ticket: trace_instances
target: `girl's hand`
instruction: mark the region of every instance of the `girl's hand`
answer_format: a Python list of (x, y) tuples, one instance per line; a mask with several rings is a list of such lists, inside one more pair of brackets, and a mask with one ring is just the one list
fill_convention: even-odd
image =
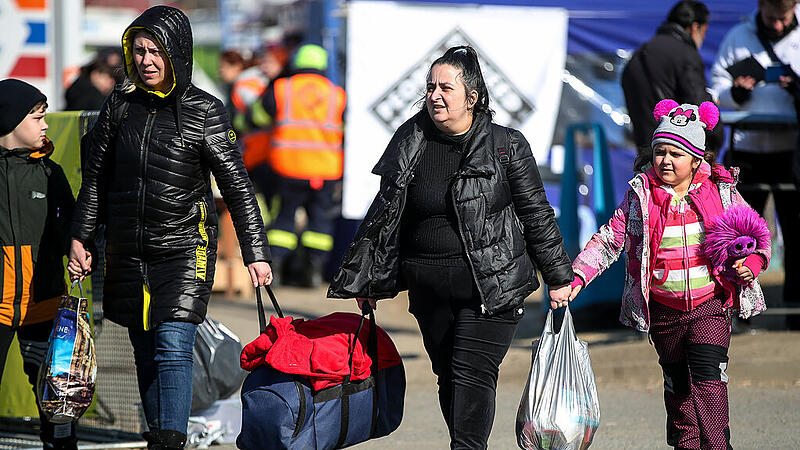
[(550, 304), (552, 309), (557, 309), (561, 307), (565, 307), (571, 299), (571, 295), (572, 289), (569, 284), (564, 284), (566, 285), (552, 287), (548, 287), (548, 293), (551, 299)]
[(579, 284), (580, 285), (573, 286), (572, 291), (569, 297), (569, 302), (573, 301), (581, 290), (582, 290), (583, 286)]
[(735, 269), (736, 273), (739, 278), (744, 284), (748, 284), (753, 281), (754, 275), (750, 268), (745, 265), (744, 266), (745, 258), (740, 258), (742, 259), (737, 260), (732, 267)]
[(370, 305), (373, 310), (376, 310), (376, 300), (371, 298), (357, 297), (356, 299), (359, 311), (363, 311), (363, 306), (366, 301), (369, 305)]

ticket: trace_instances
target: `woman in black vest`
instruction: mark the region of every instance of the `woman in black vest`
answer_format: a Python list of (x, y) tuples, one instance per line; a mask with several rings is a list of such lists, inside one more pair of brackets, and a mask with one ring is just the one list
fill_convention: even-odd
[(523, 312), (523, 300), (539, 286), (536, 274), (537, 266), (548, 285), (553, 307), (567, 301), (573, 274), (552, 209), (547, 201), (537, 166), (527, 142), (519, 131), (493, 124), (487, 90), (475, 50), (467, 46), (451, 48), (433, 63), (428, 73), (424, 108), (397, 130), (373, 172), (381, 177), (380, 190), (367, 213), (327, 295), (336, 298), (357, 298), (359, 304), (396, 296), (402, 290), (409, 289), (410, 311), (416, 318), (439, 385), (440, 406), (451, 435), (451, 448), (485, 449), (493, 421), (498, 368), (509, 347)]

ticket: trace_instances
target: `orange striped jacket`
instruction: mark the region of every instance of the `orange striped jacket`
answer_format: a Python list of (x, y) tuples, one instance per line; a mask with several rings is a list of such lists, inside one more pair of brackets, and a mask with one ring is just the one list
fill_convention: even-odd
[(0, 324), (13, 327), (51, 320), (55, 317), (60, 298), (66, 291), (63, 259), (67, 253), (69, 242), (69, 228), (74, 202), (70, 186), (60, 166), (48, 158), (54, 149), (49, 140), (41, 150), (0, 148), (0, 245), (3, 259), (0, 265)]

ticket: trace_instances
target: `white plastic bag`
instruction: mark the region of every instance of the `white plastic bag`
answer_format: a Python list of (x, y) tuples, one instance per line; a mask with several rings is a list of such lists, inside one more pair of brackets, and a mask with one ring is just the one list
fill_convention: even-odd
[(533, 343), (532, 363), (528, 381), (521, 400), (516, 421), (517, 442), (520, 448), (528, 450), (581, 450), (589, 447), (600, 422), (600, 411), (595, 382), (586, 342), (579, 340), (576, 336), (570, 311), (567, 306), (560, 331), (557, 335), (553, 329), (553, 311), (549, 310), (541, 338)]

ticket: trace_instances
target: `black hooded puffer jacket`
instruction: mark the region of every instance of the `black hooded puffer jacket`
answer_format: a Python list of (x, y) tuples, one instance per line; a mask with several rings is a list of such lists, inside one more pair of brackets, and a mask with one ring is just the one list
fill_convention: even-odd
[(106, 271), (103, 306), (106, 317), (123, 326), (150, 329), (167, 320), (201, 323), (204, 318), (213, 282), (217, 242), (217, 221), (209, 174), (213, 174), (231, 213), (245, 264), (270, 259), (265, 230), (255, 196), (235, 142), (236, 138), (222, 102), (191, 84), (192, 54), (192, 35), (188, 18), (178, 9), (160, 6), (147, 10), (127, 28), (122, 38), (127, 74), (136, 81), (132, 43), (137, 30), (146, 30), (156, 37), (166, 53), (168, 70), (172, 69), (174, 83), (167, 94), (151, 91), (141, 83), (131, 92), (123, 87), (116, 88), (105, 102), (97, 122), (86, 142), (89, 146), (72, 229), (73, 237), (85, 242), (93, 239), (98, 223), (106, 223)]
[[(519, 131), (504, 127), (503, 132), (507, 133), (509, 164), (505, 169), (496, 156), (491, 120), (486, 114), (475, 118), (473, 135), (465, 145), (460, 169), (452, 185), (451, 192), (463, 244), (481, 297), (482, 311), (492, 314), (517, 306), (540, 285), (535, 272), (538, 265), (546, 284), (553, 286), (571, 283), (574, 276), (552, 208), (547, 201), (541, 178), (528, 143)], [(372, 173), (382, 176), (380, 188), (356, 234), (355, 238), (329, 288), (328, 297), (339, 298), (365, 297), (379, 299), (393, 297), (406, 288), (399, 273), (399, 226), (405, 203), (407, 187), (425, 144), (424, 130), (430, 120), (425, 109), (400, 126)]]

